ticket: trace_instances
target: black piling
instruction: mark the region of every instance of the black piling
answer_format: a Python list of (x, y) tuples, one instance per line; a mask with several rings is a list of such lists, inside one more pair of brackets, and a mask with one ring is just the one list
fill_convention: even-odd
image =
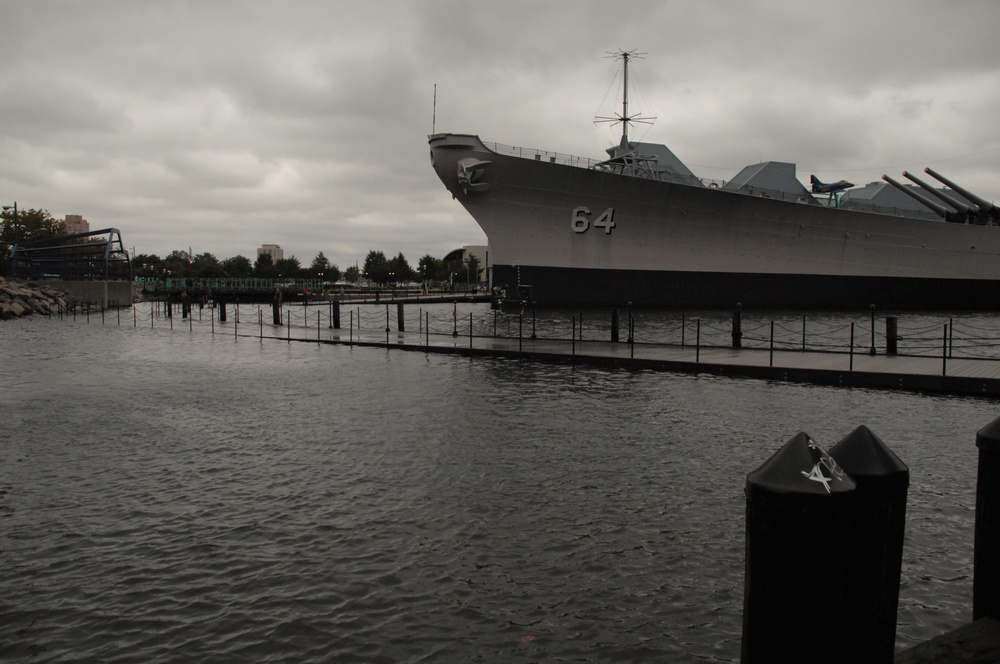
[(974, 547), (973, 620), (987, 618), (1000, 619), (1000, 418), (997, 418), (977, 433), (975, 445), (979, 448)]
[(856, 484), (853, 500), (849, 551), (841, 617), (841, 637), (835, 641), (843, 662), (864, 662), (870, 664), (893, 664), (903, 548), (905, 515), (909, 475), (908, 467), (867, 427), (860, 426), (829, 450), (830, 455), (840, 467)]
[(746, 561), (742, 650), (742, 664), (808, 662), (815, 664), (840, 662), (835, 649), (829, 646), (832, 635), (841, 635), (839, 616), (845, 576), (852, 500), (856, 485), (806, 433), (798, 433), (765, 463), (746, 477)]
[(611, 335), (610, 340), (613, 342), (619, 342), (619, 316), (618, 309), (616, 308), (612, 310), (611, 321)]
[(898, 342), (899, 338), (898, 333), (898, 318), (894, 316), (886, 317), (886, 355), (896, 355), (898, 351)]
[(741, 310), (741, 304), (737, 303), (735, 310), (732, 317), (732, 348), (742, 348)]
[(340, 300), (333, 300), (331, 304), (332, 310), (332, 326), (336, 329), (341, 329), (340, 306)]
[(404, 311), (402, 302), (397, 302), (397, 328), (399, 332), (404, 332), (405, 330)]
[(219, 311), (219, 322), (226, 322), (227, 318), (226, 305), (225, 299), (221, 296), (216, 299)]
[(272, 320), (274, 325), (282, 326), (281, 305), (280, 301), (276, 300), (272, 302)]

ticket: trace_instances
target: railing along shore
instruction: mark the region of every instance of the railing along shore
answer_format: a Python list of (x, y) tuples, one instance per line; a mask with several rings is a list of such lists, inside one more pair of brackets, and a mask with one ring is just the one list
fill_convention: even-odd
[[(965, 319), (960, 316), (934, 317), (915, 315), (911, 324), (906, 316), (846, 315), (841, 319), (826, 315), (814, 320), (807, 315), (749, 316), (737, 309), (730, 317), (720, 312), (692, 316), (683, 312), (650, 312), (626, 309), (603, 312), (559, 309), (541, 313), (532, 307), (513, 313), (456, 300), (450, 306), (395, 302), (391, 304), (370, 300), (324, 300), (270, 304), (217, 301), (180, 302), (180, 298), (136, 303), (126, 315), (136, 325), (156, 326), (156, 319), (172, 324), (177, 317), (186, 322), (217, 317), (220, 321), (233, 320), (241, 323), (265, 321), (300, 328), (341, 328), (346, 325), (360, 333), (375, 330), (482, 338), (560, 341), (572, 344), (588, 342), (624, 342), (631, 347), (660, 346), (701, 349), (732, 348), (763, 351), (871, 355), (1000, 361), (1000, 326), (978, 315)], [(53, 313), (57, 317), (96, 316), (121, 322), (123, 305), (112, 302), (109, 307), (86, 303)]]

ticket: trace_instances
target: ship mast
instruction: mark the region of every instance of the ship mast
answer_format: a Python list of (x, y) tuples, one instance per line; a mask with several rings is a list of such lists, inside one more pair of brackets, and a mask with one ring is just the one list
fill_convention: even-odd
[(620, 50), (609, 54), (605, 57), (615, 58), (622, 61), (623, 73), (623, 98), (621, 114), (613, 117), (596, 116), (595, 120), (601, 122), (622, 123), (622, 134), (620, 148), (624, 150), (628, 150), (628, 129), (631, 124), (637, 122), (651, 124), (655, 117), (643, 117), (639, 114), (629, 115), (628, 107), (629, 103), (628, 98), (629, 91), (628, 70), (630, 60), (642, 58), (645, 54), (634, 50), (628, 51)]
[(628, 145), (627, 137), (628, 123), (629, 118), (628, 111), (628, 65), (631, 52), (621, 51), (620, 55), (623, 65), (623, 110), (621, 116), (623, 120), (622, 125), (622, 145)]

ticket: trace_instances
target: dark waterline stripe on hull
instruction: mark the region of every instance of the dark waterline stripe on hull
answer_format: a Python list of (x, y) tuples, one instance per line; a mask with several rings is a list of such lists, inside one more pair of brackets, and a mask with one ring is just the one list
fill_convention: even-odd
[(674, 307), (733, 307), (738, 303), (745, 307), (763, 308), (844, 309), (866, 308), (873, 304), (881, 309), (936, 310), (1000, 310), (1000, 281), (977, 280), (815, 275), (753, 274), (709, 272), (680, 272), (621, 270), (598, 270), (526, 266), (494, 265), (492, 286), (506, 289), (508, 297), (516, 295), (518, 284), (531, 286), (529, 298), (541, 306), (620, 306), (624, 305)]

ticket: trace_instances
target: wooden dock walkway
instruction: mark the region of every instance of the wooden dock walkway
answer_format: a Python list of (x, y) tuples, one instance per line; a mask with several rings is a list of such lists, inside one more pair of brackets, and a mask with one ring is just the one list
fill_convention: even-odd
[(745, 377), (769, 380), (869, 388), (932, 392), (993, 398), (1000, 397), (1000, 360), (899, 355), (807, 351), (685, 346), (662, 344), (560, 339), (533, 339), (529, 338), (431, 334), (420, 331), (338, 329), (327, 327), (278, 326), (264, 323), (262, 330), (255, 325), (243, 329), (241, 335), (292, 340), (388, 347), (404, 350), (529, 359), (550, 362), (620, 366), (641, 369)]

